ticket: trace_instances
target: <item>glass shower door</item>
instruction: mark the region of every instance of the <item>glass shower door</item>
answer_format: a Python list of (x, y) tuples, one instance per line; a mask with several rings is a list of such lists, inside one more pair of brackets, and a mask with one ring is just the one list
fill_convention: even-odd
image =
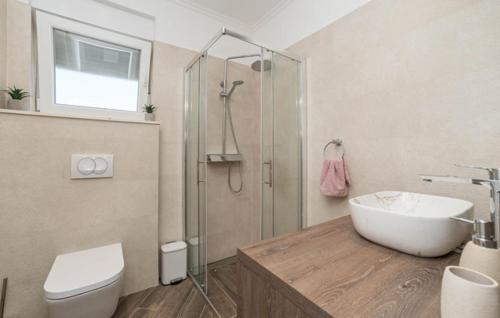
[(278, 235), (299, 230), (302, 226), (302, 154), (300, 100), (300, 63), (276, 53), (269, 53), (263, 58), (272, 60), (270, 72), (262, 72), (262, 79), (262, 195), (262, 235), (264, 239)]
[(206, 289), (207, 274), (206, 235), (206, 124), (206, 74), (205, 70), (207, 58), (201, 57), (185, 72), (185, 234), (188, 247), (188, 271), (191, 275), (202, 288)]

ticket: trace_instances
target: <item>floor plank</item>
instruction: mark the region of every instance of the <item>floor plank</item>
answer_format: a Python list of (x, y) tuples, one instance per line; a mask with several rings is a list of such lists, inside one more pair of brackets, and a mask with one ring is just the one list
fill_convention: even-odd
[(151, 310), (144, 308), (135, 308), (131, 315), (128, 317), (135, 318), (152, 318), (155, 316), (155, 312)]
[(212, 277), (218, 284), (229, 296), (236, 303), (237, 295), (237, 272), (236, 257), (232, 257), (215, 263), (209, 264), (208, 269), (209, 269), (209, 273)]
[(186, 300), (177, 317), (180, 318), (188, 318), (199, 317), (202, 315), (203, 311), (207, 305), (206, 301), (199, 290), (195, 288), (192, 288)]
[(208, 292), (207, 296), (215, 308), (218, 313), (224, 318), (228, 317), (232, 317), (236, 315), (236, 302), (231, 299), (231, 298), (224, 290), (220, 285), (213, 277), (210, 273), (208, 276)]
[(154, 288), (152, 288), (142, 291), (129, 295), (126, 297), (122, 297), (119, 302), (117, 309), (113, 317), (116, 318), (124, 318), (131, 317), (134, 311), (138, 306), (139, 303), (152, 292)]
[(116, 311), (112, 318), (234, 318), (236, 315), (236, 306), (237, 288), (236, 257), (231, 257), (208, 265), (208, 297), (216, 310), (216, 312), (205, 299), (201, 292), (189, 278), (176, 285), (162, 286), (162, 285), (147, 289), (121, 298)]
[(200, 318), (219, 318), (219, 317), (209, 305), (207, 304), (203, 310), (200, 316)]
[(180, 311), (184, 305), (187, 300), (189, 295), (192, 290), (198, 291), (193, 283), (190, 278), (189, 278), (176, 285), (164, 286), (160, 286), (158, 287), (166, 291), (162, 293), (163, 296), (156, 310), (156, 317), (173, 318), (177, 317)]
[(190, 318), (207, 317), (207, 318), (216, 317), (215, 313), (205, 301), (205, 300), (190, 278), (176, 285), (163, 286), (161, 285), (121, 298), (116, 311), (112, 318)]

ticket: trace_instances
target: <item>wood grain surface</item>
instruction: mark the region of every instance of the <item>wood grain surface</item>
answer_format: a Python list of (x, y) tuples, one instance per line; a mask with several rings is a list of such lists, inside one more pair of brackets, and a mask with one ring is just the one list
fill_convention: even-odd
[(231, 257), (208, 265), (208, 297), (215, 308), (218, 314), (220, 314), (221, 318), (232, 318), (236, 317), (237, 283), (237, 275), (236, 271), (237, 265), (237, 261), (236, 257)]
[(439, 317), (439, 302), (442, 274), (445, 267), (458, 263), (459, 256), (453, 253), (437, 258), (419, 258), (377, 245), (359, 236), (353, 228), (351, 218), (347, 216), (306, 229), (298, 233), (291, 234), (260, 242), (238, 250), (239, 285), (238, 290), (238, 317), (244, 318), (287, 317), (385, 317), (426, 318)]
[(112, 318), (219, 318), (216, 313), (205, 300), (200, 292), (193, 283), (190, 278), (176, 285), (154, 287), (121, 298), (116, 311)]
[(121, 298), (117, 309), (112, 318), (190, 318), (232, 318), (236, 317), (237, 283), (237, 261), (236, 257), (231, 257), (208, 265), (208, 297), (211, 303), (206, 302), (201, 293), (189, 277), (178, 285), (162, 286), (158, 286), (141, 291)]

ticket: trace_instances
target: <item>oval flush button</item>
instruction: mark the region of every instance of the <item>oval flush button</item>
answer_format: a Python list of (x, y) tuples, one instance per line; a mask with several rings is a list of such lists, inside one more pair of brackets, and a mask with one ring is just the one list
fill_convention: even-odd
[(101, 178), (113, 178), (113, 154), (71, 154), (71, 179), (78, 179)]
[(104, 158), (100, 157), (96, 157), (94, 160), (95, 164), (94, 174), (100, 175), (104, 174), (108, 168), (108, 164), (106, 160)]
[(89, 175), (93, 173), (96, 167), (96, 163), (93, 158), (87, 157), (83, 157), (85, 158), (82, 158), (78, 161), (77, 168), (80, 173), (84, 175)]

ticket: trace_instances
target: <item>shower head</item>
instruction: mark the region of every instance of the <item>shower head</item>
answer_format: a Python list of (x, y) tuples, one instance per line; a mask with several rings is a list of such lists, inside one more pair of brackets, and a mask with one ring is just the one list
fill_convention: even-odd
[(263, 66), (264, 71), (268, 71), (270, 70), (272, 65), (270, 60), (266, 60), (268, 59), (261, 61), (262, 60), (258, 60), (252, 63), (251, 66), (251, 67), (254, 71), (261, 72), (262, 68), (262, 64)]

